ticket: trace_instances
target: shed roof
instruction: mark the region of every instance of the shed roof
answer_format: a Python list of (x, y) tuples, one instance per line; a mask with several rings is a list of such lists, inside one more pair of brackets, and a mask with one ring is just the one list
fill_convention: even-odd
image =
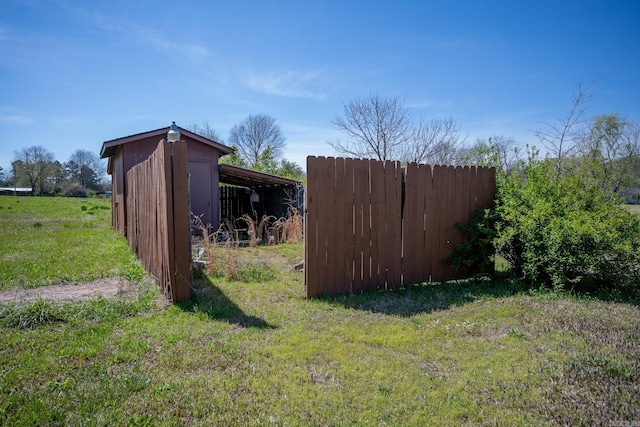
[(250, 187), (273, 187), (296, 186), (301, 184), (299, 181), (259, 172), (252, 170), (242, 168), (224, 164), (219, 164), (219, 181), (222, 183)]
[[(131, 142), (150, 137), (164, 135), (169, 131), (169, 126), (159, 129), (119, 138), (103, 142), (102, 148), (100, 154), (101, 159), (113, 156), (116, 152), (119, 146)], [(233, 148), (227, 146), (199, 135), (188, 130), (182, 128), (178, 126), (181, 135), (187, 136), (192, 139), (217, 149), (221, 155), (230, 154), (234, 152)]]

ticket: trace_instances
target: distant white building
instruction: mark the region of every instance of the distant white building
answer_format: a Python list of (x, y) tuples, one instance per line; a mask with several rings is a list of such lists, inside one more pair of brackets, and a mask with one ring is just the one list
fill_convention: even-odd
[(619, 191), (619, 195), (624, 198), (625, 202), (628, 204), (640, 204), (640, 188), (625, 187)]
[(0, 187), (0, 195), (31, 195), (33, 190), (29, 187)]

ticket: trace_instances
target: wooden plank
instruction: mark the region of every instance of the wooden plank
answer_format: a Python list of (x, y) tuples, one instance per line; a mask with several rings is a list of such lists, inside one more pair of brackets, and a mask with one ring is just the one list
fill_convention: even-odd
[(384, 163), (379, 161), (369, 161), (370, 189), (370, 199), (371, 225), (370, 229), (371, 249), (371, 275), (369, 289), (377, 289), (384, 288), (384, 284), (386, 279), (386, 264), (381, 249), (384, 245), (384, 232), (385, 228), (384, 213)]
[(386, 162), (376, 162), (376, 173), (373, 180), (374, 186), (374, 193), (372, 193), (372, 199), (373, 211), (376, 215), (374, 230), (376, 233), (376, 246), (375, 251), (377, 262), (377, 276), (375, 289), (386, 289), (387, 275), (391, 258), (389, 256), (388, 249), (389, 243), (387, 237), (387, 222), (385, 205), (386, 203), (386, 182), (387, 166)]
[(409, 163), (406, 168), (405, 197), (403, 220), (403, 240), (404, 244), (403, 255), (403, 261), (404, 285), (418, 283), (420, 276), (420, 240), (422, 236), (421, 219), (420, 198), (418, 194), (421, 190), (419, 179), (418, 165), (414, 163)]
[(421, 283), (428, 280), (430, 275), (426, 263), (426, 249), (427, 243), (425, 239), (426, 229), (426, 219), (425, 215), (427, 186), (431, 183), (427, 178), (428, 169), (427, 165), (419, 164), (417, 170), (417, 181), (418, 187), (415, 194), (416, 202), (416, 219), (415, 230), (417, 241), (417, 251), (415, 255), (416, 259), (416, 283)]
[(344, 204), (345, 216), (344, 231), (345, 247), (344, 251), (345, 263), (345, 268), (348, 275), (348, 280), (343, 288), (347, 292), (354, 293), (355, 269), (354, 256), (355, 252), (355, 179), (354, 175), (355, 169), (355, 163), (353, 158), (346, 158), (344, 168)]
[(323, 158), (321, 176), (321, 181), (319, 184), (319, 213), (318, 220), (319, 254), (321, 262), (319, 272), (319, 289), (321, 295), (328, 295), (335, 287), (334, 274), (332, 262), (334, 254), (330, 245), (334, 215), (333, 203), (334, 193), (335, 167), (335, 158), (331, 157)]
[(411, 216), (413, 199), (409, 196), (412, 194), (413, 178), (413, 173), (414, 163), (409, 163), (404, 168), (403, 181), (403, 188), (404, 190), (402, 208), (402, 229), (401, 235), (402, 243), (401, 258), (402, 262), (401, 266), (402, 272), (402, 285), (406, 285), (412, 281), (413, 274), (411, 262), (411, 240), (409, 236), (411, 235), (411, 224), (412, 220)]
[(371, 163), (376, 161), (368, 159), (364, 161), (363, 171), (362, 172), (364, 181), (363, 220), (363, 290), (371, 289), (373, 276), (372, 251), (372, 236), (373, 232), (371, 195)]
[(305, 230), (305, 239), (304, 243), (305, 249), (305, 259), (304, 263), (305, 277), (305, 283), (307, 299), (319, 296), (317, 272), (319, 268), (318, 241), (317, 225), (318, 217), (318, 207), (317, 198), (318, 186), (320, 175), (319, 158), (312, 156), (307, 156), (307, 180), (308, 184), (305, 194), (305, 216), (304, 220)]
[(328, 256), (330, 260), (330, 284), (327, 294), (332, 294), (343, 292), (348, 283), (345, 279), (345, 264), (344, 260), (345, 240), (344, 236), (345, 206), (346, 193), (343, 191), (342, 184), (344, 181), (344, 159), (340, 158), (336, 158), (333, 162), (331, 181), (326, 184), (331, 184), (331, 201), (328, 207), (332, 216), (330, 227), (329, 245)]
[[(461, 218), (461, 222), (468, 227), (473, 218), (473, 212), (471, 209), (469, 202), (469, 197), (471, 181), (471, 169), (469, 166), (465, 166), (462, 170), (462, 188), (461, 186), (460, 204), (462, 213)], [(458, 273), (458, 278), (465, 278), (470, 276), (470, 272), (469, 268), (461, 267)], [(459, 242), (466, 242), (468, 238), (468, 232), (462, 230), (458, 230), (459, 236)]]
[(434, 217), (433, 221), (435, 226), (431, 234), (431, 240), (433, 248), (432, 271), (431, 275), (432, 281), (442, 281), (445, 276), (444, 266), (438, 261), (442, 258), (443, 248), (447, 246), (442, 240), (446, 236), (441, 236), (441, 218), (446, 215), (446, 166), (436, 165), (433, 169), (433, 189), (435, 205), (434, 208)]
[(425, 165), (425, 206), (424, 210), (425, 220), (424, 245), (425, 249), (424, 256), (424, 261), (423, 280), (428, 281), (432, 281), (432, 274), (434, 254), (433, 234), (436, 227), (436, 221), (437, 217), (436, 212), (438, 208), (435, 198), (433, 184), (433, 168), (429, 165)]
[(369, 241), (365, 241), (365, 222), (368, 218), (368, 214), (365, 214), (365, 202), (366, 198), (365, 193), (367, 190), (367, 170), (368, 166), (365, 160), (359, 159), (354, 159), (354, 206), (355, 210), (354, 223), (354, 244), (353, 248), (354, 270), (353, 292), (358, 292), (363, 289), (365, 265), (364, 252), (364, 247), (369, 244)]
[(455, 278), (452, 267), (448, 264), (444, 264), (444, 259), (451, 255), (452, 251), (455, 246), (456, 232), (456, 212), (457, 208), (456, 203), (456, 169), (453, 165), (446, 168), (448, 174), (447, 185), (447, 199), (446, 203), (447, 207), (447, 215), (445, 220), (442, 225), (446, 235), (446, 249), (440, 261), (445, 267), (445, 277), (447, 281)]
[(341, 274), (340, 269), (342, 262), (339, 258), (337, 249), (342, 243), (337, 229), (340, 219), (338, 212), (337, 205), (340, 199), (344, 197), (340, 192), (337, 180), (337, 159), (330, 157), (327, 166), (325, 182), (328, 191), (324, 209), (326, 212), (326, 247), (327, 269), (326, 290), (325, 294), (333, 294), (338, 293), (341, 286)]
[(473, 215), (475, 214), (476, 206), (476, 192), (477, 176), (477, 172), (478, 166), (471, 166), (469, 169), (469, 174), (468, 197), (468, 205), (470, 213)]
[(395, 265), (394, 258), (400, 254), (394, 254), (394, 228), (396, 223), (395, 212), (393, 208), (393, 203), (395, 203), (395, 190), (394, 186), (395, 176), (395, 163), (390, 161), (384, 162), (384, 198), (382, 210), (384, 215), (383, 217), (384, 227), (381, 231), (383, 232), (381, 239), (382, 244), (380, 248), (381, 252), (381, 256), (384, 260), (385, 276), (385, 289), (391, 289), (395, 287)]
[(176, 271), (175, 282), (175, 301), (178, 302), (187, 300), (191, 298), (191, 281), (190, 274), (191, 252), (190, 220), (189, 207), (189, 194), (187, 160), (187, 147), (185, 141), (178, 141), (173, 143), (173, 149), (172, 166), (173, 170), (172, 177), (172, 191), (174, 198), (173, 207), (175, 254)]
[[(456, 247), (462, 243), (464, 239), (464, 232), (459, 228), (458, 224), (466, 224), (467, 208), (464, 203), (464, 188), (468, 184), (463, 182), (464, 178), (464, 170), (461, 166), (457, 166), (454, 170), (453, 212), (452, 221), (452, 242), (448, 256), (452, 254)], [(448, 277), (455, 279), (461, 278), (465, 276), (464, 271), (456, 269), (449, 263), (446, 264)]]
[(395, 172), (392, 178), (392, 214), (395, 219), (394, 224), (391, 230), (393, 239), (394, 267), (394, 272), (393, 283), (394, 287), (402, 286), (402, 224), (403, 206), (404, 172), (399, 162), (395, 162)]
[(159, 230), (163, 235), (162, 243), (163, 257), (163, 267), (168, 270), (165, 279), (169, 300), (175, 303), (177, 291), (175, 283), (175, 278), (177, 274), (175, 261), (176, 257), (175, 250), (175, 236), (174, 223), (170, 219), (174, 217), (173, 204), (173, 195), (171, 190), (172, 184), (171, 146), (168, 142), (164, 142), (161, 146), (161, 162), (155, 165), (160, 170), (164, 188), (162, 194), (158, 194), (159, 199), (160, 217), (161, 224)]

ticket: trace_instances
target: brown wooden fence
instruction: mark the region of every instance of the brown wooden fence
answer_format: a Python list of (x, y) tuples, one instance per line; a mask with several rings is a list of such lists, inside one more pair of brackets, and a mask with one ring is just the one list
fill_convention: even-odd
[(455, 270), (441, 261), (450, 254), (456, 243), (464, 241), (466, 234), (456, 227), (457, 222), (468, 224), (477, 209), (491, 205), (495, 196), (495, 168), (432, 166), (412, 163), (403, 169), (398, 162), (339, 158), (307, 157), (307, 185), (305, 207), (305, 285), (308, 297), (372, 289), (389, 289), (407, 284), (467, 277), (471, 272), (463, 269)]
[(170, 301), (177, 302), (189, 299), (191, 295), (190, 270), (190, 225), (188, 195), (187, 149), (185, 141), (178, 141), (171, 144), (162, 140), (150, 158), (130, 169), (126, 176), (127, 212), (127, 238), (129, 246), (136, 252), (150, 275), (156, 279), (161, 289)]

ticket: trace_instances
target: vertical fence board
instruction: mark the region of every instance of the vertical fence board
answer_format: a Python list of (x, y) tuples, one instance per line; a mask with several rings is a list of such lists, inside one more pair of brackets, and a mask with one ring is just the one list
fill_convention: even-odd
[(425, 213), (427, 186), (431, 183), (427, 181), (427, 166), (422, 164), (418, 164), (417, 173), (417, 193), (413, 196), (416, 200), (416, 217), (415, 230), (417, 241), (417, 251), (414, 255), (416, 262), (415, 270), (416, 276), (414, 280), (415, 283), (424, 282), (429, 275), (426, 266), (426, 247), (429, 243), (426, 234), (426, 222)]
[(375, 161), (370, 160), (366, 160), (362, 173), (364, 178), (364, 188), (365, 188), (363, 204), (363, 261), (364, 259), (363, 268), (363, 289), (371, 289), (372, 271), (373, 267), (372, 262), (372, 220), (371, 187), (371, 171), (370, 164)]
[(495, 193), (495, 170), (481, 168), (434, 166), (409, 164), (404, 172), (397, 162), (380, 162), (356, 159), (310, 158), (306, 161), (308, 182), (305, 205), (305, 284), (308, 297), (386, 287), (391, 289), (402, 284), (467, 277), (469, 270), (454, 271), (442, 262), (459, 242), (463, 242), (467, 235), (455, 226), (457, 222), (468, 224), (477, 208), (491, 204)]
[(354, 175), (355, 167), (355, 163), (354, 159), (349, 158), (345, 160), (344, 168), (345, 181), (344, 196), (345, 206), (344, 237), (346, 242), (344, 251), (345, 259), (345, 266), (348, 276), (349, 274), (348, 282), (343, 283), (343, 290), (354, 292), (355, 272), (355, 179)]
[[(451, 203), (452, 212), (451, 213), (449, 230), (450, 230), (449, 246), (447, 254), (447, 257), (452, 254), (455, 247), (462, 242), (462, 232), (456, 224), (463, 221), (462, 216), (462, 188), (463, 170), (461, 166), (456, 166), (452, 172), (452, 179), (451, 183), (453, 188), (449, 195), (449, 199)], [(450, 264), (445, 262), (446, 275), (447, 279), (456, 279), (461, 274)]]
[(335, 163), (335, 178), (334, 189), (335, 193), (344, 192), (344, 197), (334, 198), (335, 204), (335, 214), (333, 228), (334, 243), (331, 250), (335, 255), (336, 259), (335, 267), (336, 271), (335, 277), (331, 287), (332, 292), (337, 293), (345, 291), (345, 286), (350, 286), (351, 278), (351, 267), (349, 263), (351, 252), (352, 236), (350, 235), (351, 229), (350, 221), (348, 221), (351, 211), (351, 202), (353, 195), (351, 178), (347, 176), (346, 161), (344, 158), (336, 158)]
[(364, 228), (365, 216), (365, 196), (367, 176), (365, 170), (367, 163), (365, 160), (357, 159), (354, 162), (354, 206), (355, 210), (354, 223), (354, 243), (353, 247), (354, 267), (353, 293), (363, 289), (363, 280), (365, 267), (364, 250), (364, 246), (369, 244), (368, 240), (365, 244), (364, 238), (365, 232)]
[[(470, 168), (466, 166), (460, 170), (461, 175), (458, 205), (460, 210), (457, 221), (464, 225), (469, 225), (474, 213), (470, 210), (469, 197), (471, 182)], [(458, 227), (457, 232), (457, 243), (459, 244), (465, 242), (468, 237), (468, 233)], [(456, 277), (461, 278), (469, 277), (470, 275), (468, 267), (460, 267), (455, 273)]]
[(330, 202), (333, 182), (332, 177), (335, 166), (335, 158), (329, 157), (326, 162), (321, 163), (321, 174), (322, 184), (318, 189), (318, 202), (321, 207), (318, 216), (317, 235), (318, 233), (318, 255), (321, 261), (320, 268), (317, 272), (319, 285), (323, 289), (331, 289), (331, 276), (329, 271), (330, 265), (330, 257), (328, 245), (329, 235), (331, 231), (332, 214), (333, 210), (325, 208), (330, 205)]
[(446, 205), (442, 201), (446, 194), (445, 175), (445, 167), (437, 164), (433, 169), (433, 189), (434, 199), (437, 201), (433, 209), (433, 222), (434, 226), (430, 239), (433, 249), (433, 254), (431, 268), (431, 279), (434, 281), (440, 281), (444, 279), (444, 272), (443, 265), (438, 261), (442, 258), (443, 246), (441, 240), (444, 236), (441, 237), (441, 218), (446, 215)]
[(433, 211), (435, 206), (433, 188), (433, 182), (432, 169), (430, 165), (422, 165), (421, 169), (423, 170), (422, 177), (424, 184), (424, 228), (423, 232), (424, 258), (422, 263), (421, 278), (422, 281), (431, 281), (431, 275), (434, 251), (431, 239), (431, 234), (435, 228), (434, 215)]
[(344, 163), (340, 158), (332, 159), (331, 170), (327, 172), (329, 176), (327, 183), (331, 191), (328, 195), (329, 200), (326, 201), (334, 206), (330, 210), (332, 219), (331, 220), (330, 229), (327, 235), (327, 256), (330, 260), (329, 269), (329, 288), (333, 294), (340, 291), (344, 283), (344, 236), (341, 235), (340, 228), (343, 223), (345, 216), (343, 212), (344, 200), (335, 200), (335, 194), (340, 191), (340, 183), (343, 172), (340, 171)]
[(407, 166), (406, 177), (405, 198), (403, 235), (403, 242), (406, 238), (407, 259), (405, 260), (405, 272), (404, 284), (409, 284), (418, 283), (424, 280), (423, 273), (426, 253), (425, 248), (425, 219), (424, 215), (425, 211), (426, 175), (427, 169), (422, 165), (412, 163)]
[(307, 296), (309, 298), (318, 296), (318, 282), (316, 274), (317, 269), (320, 268), (317, 246), (317, 215), (318, 211), (317, 202), (317, 188), (320, 184), (318, 163), (322, 160), (315, 157), (308, 156), (307, 159), (307, 187), (305, 193), (304, 244), (304, 266), (305, 284)]
[(386, 189), (387, 235), (390, 240), (388, 246), (387, 255), (390, 259), (389, 264), (390, 265), (387, 284), (387, 288), (394, 288), (402, 285), (402, 260), (401, 256), (402, 252), (402, 192), (404, 176), (403, 171), (398, 162), (386, 162), (389, 166), (389, 170), (386, 176)]
[(446, 168), (447, 170), (447, 185), (446, 198), (447, 214), (441, 221), (442, 230), (443, 230), (446, 236), (446, 248), (439, 261), (444, 265), (445, 275), (445, 280), (453, 279), (453, 268), (449, 265), (444, 263), (444, 259), (448, 257), (451, 253), (456, 244), (455, 240), (456, 236), (456, 212), (457, 208), (456, 203), (456, 169), (454, 166), (450, 166)]
[(381, 277), (380, 234), (380, 220), (382, 216), (381, 211), (384, 194), (384, 187), (381, 183), (384, 179), (384, 167), (382, 162), (371, 161), (369, 164), (369, 189), (370, 211), (370, 274), (368, 289), (378, 289), (380, 285)]
[(402, 250), (401, 254), (402, 260), (402, 284), (405, 285), (412, 282), (413, 278), (413, 268), (411, 255), (413, 250), (414, 242), (411, 236), (411, 225), (416, 220), (413, 216), (415, 210), (413, 207), (414, 199), (406, 196), (412, 193), (414, 176), (413, 171), (416, 167), (414, 163), (410, 163), (406, 165), (404, 175), (404, 202), (402, 208)]
[(173, 173), (172, 178), (174, 215), (173, 213), (175, 244), (175, 286), (174, 301), (183, 301), (188, 300), (191, 296), (190, 269), (191, 260), (190, 235), (189, 189), (188, 181), (187, 158), (187, 147), (185, 142), (181, 141), (173, 142), (172, 167)]

